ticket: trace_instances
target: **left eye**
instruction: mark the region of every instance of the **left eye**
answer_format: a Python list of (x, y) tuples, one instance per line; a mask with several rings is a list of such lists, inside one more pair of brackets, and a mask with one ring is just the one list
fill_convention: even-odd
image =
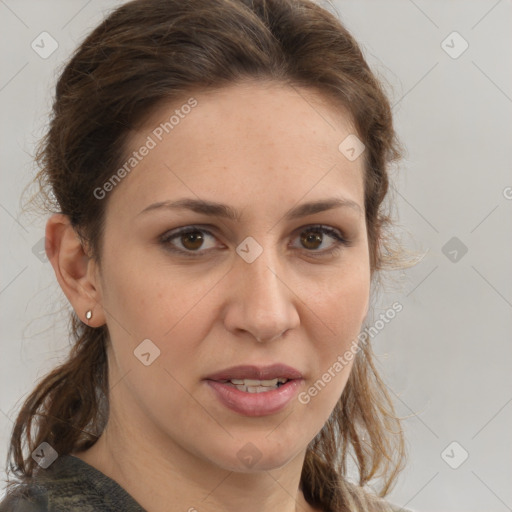
[[(215, 247), (215, 237), (210, 231), (196, 227), (187, 227), (172, 231), (161, 237), (161, 241), (169, 250), (191, 256), (201, 256), (209, 250)], [(310, 253), (328, 254), (332, 252), (340, 245), (348, 245), (348, 241), (344, 239), (342, 235), (337, 230), (320, 225), (306, 228), (301, 231), (298, 237), (303, 249)], [(331, 242), (327, 247), (321, 247), (326, 241), (325, 234)], [(204, 247), (205, 242), (210, 237), (212, 241), (209, 247)], [(175, 239), (179, 243), (180, 247), (175, 245)]]
[[(333, 251), (339, 244), (347, 244), (347, 242), (336, 230), (322, 226), (314, 226), (303, 230), (300, 234), (300, 242), (306, 249), (310, 249), (314, 252), (328, 253)], [(326, 234), (332, 243), (327, 247), (320, 247), (326, 240), (325, 236)], [(325, 249), (323, 250), (317, 250), (319, 249)]]

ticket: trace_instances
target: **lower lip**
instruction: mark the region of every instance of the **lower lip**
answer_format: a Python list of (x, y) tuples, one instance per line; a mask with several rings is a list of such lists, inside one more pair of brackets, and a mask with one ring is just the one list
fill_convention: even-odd
[(241, 391), (231, 385), (211, 380), (206, 380), (207, 384), (212, 388), (220, 402), (230, 409), (240, 414), (247, 416), (264, 416), (273, 414), (281, 411), (289, 404), (296, 395), (303, 379), (294, 379), (273, 390), (259, 393), (252, 393)]

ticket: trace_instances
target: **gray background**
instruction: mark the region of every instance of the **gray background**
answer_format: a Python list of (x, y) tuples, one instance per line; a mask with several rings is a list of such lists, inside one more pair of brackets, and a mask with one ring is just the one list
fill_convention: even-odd
[[(415, 511), (512, 511), (512, 402), (510, 381), (512, 309), (511, 233), (512, 189), (511, 161), (512, 103), (512, 5), (510, 1), (355, 0), (334, 2), (339, 15), (361, 44), (372, 68), (385, 80), (392, 99), (397, 129), (408, 152), (395, 174), (395, 207), (405, 245), (426, 254), (415, 268), (392, 275), (387, 292), (379, 294), (374, 313), (383, 312), (397, 299), (404, 308), (373, 340), (375, 349), (404, 423), (410, 461), (389, 499)], [(66, 306), (50, 265), (38, 252), (46, 219), (21, 215), (19, 197), (35, 168), (31, 155), (45, 124), (55, 80), (63, 62), (108, 9), (123, 2), (107, 1), (28, 1), (0, 0), (0, 35), (2, 43), (2, 74), (0, 79), (2, 184), (0, 195), (1, 256), (0, 313), (2, 326), (0, 388), (0, 462), (3, 467), (12, 421), (23, 398), (33, 389), (34, 383), (62, 360), (68, 351)], [(57, 50), (44, 60), (30, 46), (43, 30), (58, 42)]]

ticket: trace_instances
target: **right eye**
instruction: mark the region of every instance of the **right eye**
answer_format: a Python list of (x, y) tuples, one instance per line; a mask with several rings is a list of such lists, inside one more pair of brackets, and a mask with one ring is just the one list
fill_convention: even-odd
[[(214, 248), (214, 243), (209, 247), (204, 248), (205, 241), (209, 238), (215, 238), (213, 234), (207, 230), (199, 228), (195, 226), (186, 226), (188, 227), (181, 228), (167, 232), (160, 238), (161, 243), (165, 245), (166, 249), (183, 254), (183, 255), (195, 257), (199, 256), (203, 256), (206, 251)], [(205, 250), (199, 251), (202, 247)], [(176, 243), (180, 245), (175, 245)]]

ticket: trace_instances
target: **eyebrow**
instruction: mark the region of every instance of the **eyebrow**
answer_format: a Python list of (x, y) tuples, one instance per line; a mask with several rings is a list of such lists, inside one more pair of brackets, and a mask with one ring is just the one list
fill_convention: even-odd
[[(139, 212), (138, 216), (144, 213), (161, 209), (187, 209), (202, 214), (230, 219), (239, 222), (241, 217), (241, 212), (228, 205), (216, 202), (191, 198), (184, 198), (172, 201), (164, 201), (151, 204)], [(361, 216), (362, 210), (359, 204), (349, 199), (333, 197), (321, 200), (304, 203), (296, 206), (289, 210), (284, 216), (284, 220), (291, 220), (337, 208), (346, 207), (356, 210)]]

